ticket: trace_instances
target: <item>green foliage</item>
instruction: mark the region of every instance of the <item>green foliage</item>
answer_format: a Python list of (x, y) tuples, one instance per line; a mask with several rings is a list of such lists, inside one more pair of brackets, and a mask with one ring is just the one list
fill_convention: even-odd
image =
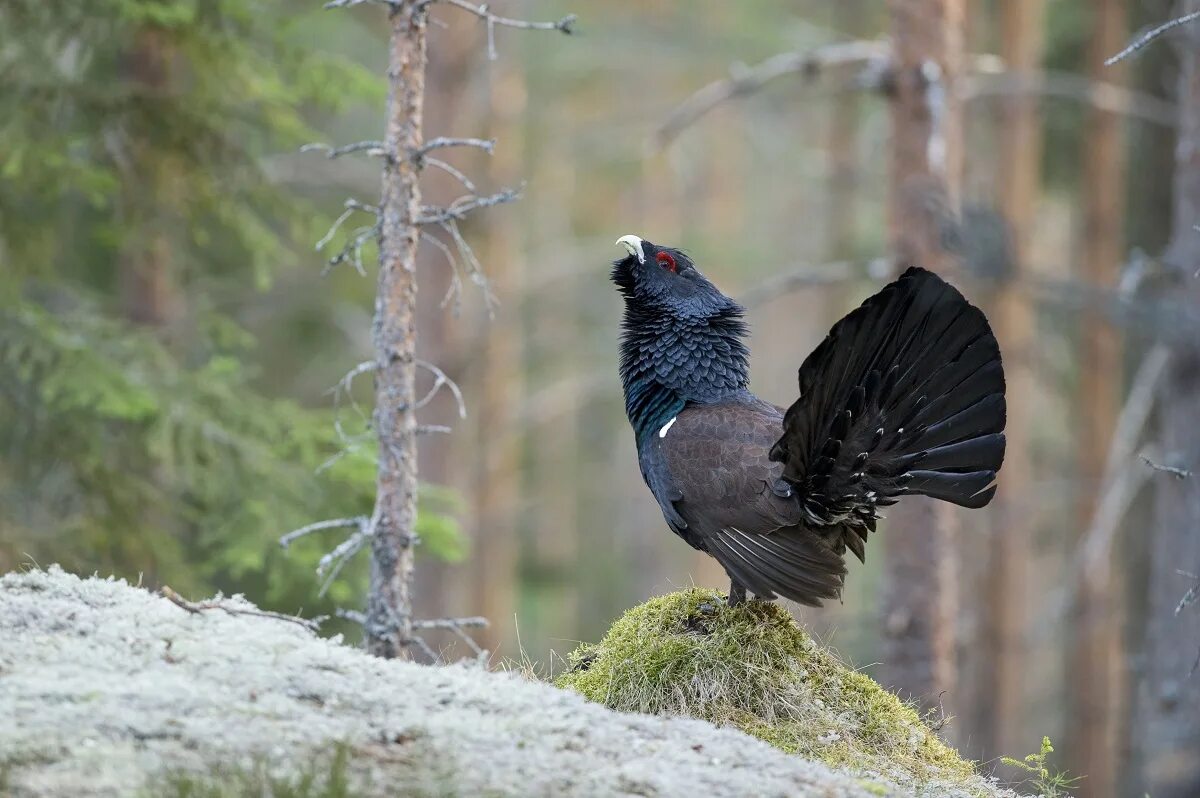
[[(374, 491), (375, 449), (365, 423), (349, 435), (326, 402), (317, 411), (273, 395), (260, 374), (268, 360), (232, 313), (243, 296), (265, 287), (292, 260), (318, 279), (311, 247), (322, 221), (304, 200), (276, 184), (267, 158), (323, 136), (309, 119), (384, 97), (382, 78), (305, 40), (321, 5), (268, 0), (11, 0), (0, 9), (0, 269), (0, 570), (28, 557), (85, 572), (101, 571), (170, 585), (191, 595), (219, 590), (246, 593), (264, 607), (319, 612), (360, 600), (366, 578), (364, 562), (349, 565), (318, 603), (313, 566), (345, 530), (310, 536), (282, 552), (277, 537), (291, 529), (324, 518), (370, 514)], [(418, 531), (426, 551), (453, 559), (464, 556), (453, 497), (432, 489), (423, 494)]]
[(147, 798), (246, 798), (349, 798), (360, 793), (351, 789), (348, 771), (349, 747), (343, 744), (337, 747), (332, 757), (318, 759), (305, 765), (299, 774), (291, 777), (273, 776), (262, 762), (249, 769), (225, 769), (207, 778), (185, 773), (170, 774), (161, 784), (146, 792)]
[(738, 728), (785, 751), (857, 771), (880, 774), (901, 781), (967, 783), (977, 778), (974, 767), (941, 741), (912, 708), (865, 675), (848, 668), (814, 642), (779, 604), (751, 601), (730, 609), (721, 595), (711, 590), (694, 589), (656, 598), (624, 614), (597, 646), (583, 646), (570, 655), (571, 669), (556, 680), (558, 686), (573, 689), (592, 700), (618, 710), (672, 715), (683, 714)]
[(1063, 771), (1052, 770), (1048, 764), (1049, 755), (1055, 751), (1048, 736), (1043, 736), (1039, 753), (1029, 754), (1021, 760), (1008, 757), (1000, 758), (1003, 764), (1016, 768), (1028, 774), (1027, 783), (1043, 798), (1058, 798), (1066, 794), (1077, 785), (1079, 778), (1069, 776)]
[[(274, 570), (265, 598), (271, 603), (301, 602), (312, 584), (311, 567), (331, 542), (315, 540), (296, 544), (292, 558), (278, 557), (276, 540), (281, 533), (320, 517), (369, 513), (373, 496), (375, 459), (372, 447), (343, 448), (329, 411), (307, 410), (287, 401), (264, 398), (250, 388), (252, 374), (232, 352), (217, 353), (192, 368), (181, 367), (151, 333), (96, 314), (80, 302), (58, 316), (33, 303), (23, 302), (0, 314), (0, 491), (0, 548), (57, 560), (69, 568), (123, 573), (131, 562), (155, 581), (166, 581), (186, 592), (210, 589), (250, 590)], [(462, 556), (462, 542), (448, 514), (458, 510), (453, 496), (433, 488), (424, 496), (419, 530), (428, 550), (452, 559)], [(333, 600), (354, 600), (361, 592), (360, 578), (331, 588)]]
[(154, 234), (168, 235), (179, 282), (230, 275), (264, 285), (293, 238), (312, 229), (309, 210), (274, 186), (262, 167), (261, 156), (290, 149), (319, 136), (306, 122), (305, 108), (337, 109), (352, 102), (380, 100), (383, 83), (362, 68), (313, 49), (291, 44), (294, 31), (317, 7), (299, 9), (281, 0), (101, 0), (84, 4), (56, 0), (14, 0), (0, 6), (0, 77), (6, 88), (0, 104), (0, 232), (14, 270), (86, 280), (99, 288), (111, 283), (117, 254), (141, 247)]
[(420, 766), (409, 765), (389, 774), (386, 784), (381, 784), (378, 761), (344, 743), (335, 746), (333, 755), (323, 755), (298, 764), (279, 763), (274, 767), (262, 760), (248, 767), (241, 765), (213, 768), (210, 774), (172, 772), (142, 792), (148, 798), (355, 798), (378, 795), (395, 796), (399, 798), (448, 798), (464, 794), (456, 785), (454, 769), (445, 762), (443, 752), (425, 751), (413, 758)]

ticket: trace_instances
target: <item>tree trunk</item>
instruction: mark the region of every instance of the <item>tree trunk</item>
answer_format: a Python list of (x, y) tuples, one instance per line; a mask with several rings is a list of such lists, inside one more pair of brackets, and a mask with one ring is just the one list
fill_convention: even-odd
[[(961, 110), (954, 86), (963, 54), (963, 0), (889, 0), (895, 51), (891, 103), (892, 135), (889, 206), (890, 237), (897, 267), (916, 263), (943, 274), (954, 266), (951, 248), (957, 233), (956, 207), (962, 160)], [(954, 625), (958, 600), (956, 518), (947, 504), (912, 496), (894, 507), (884, 534), (887, 550), (884, 626), (886, 645), (884, 679), (891, 687), (929, 707), (937, 706), (943, 695), (952, 700), (956, 677)]]
[[(129, 160), (120, 162), (122, 185), (120, 210), (127, 233), (121, 250), (118, 277), (119, 294), (122, 313), (128, 321), (162, 330), (176, 314), (177, 300), (171, 269), (171, 245), (166, 233), (165, 214), (177, 205), (170, 165), (156, 150), (154, 137), (157, 131), (136, 127), (122, 132), (129, 136)], [(152, 102), (171, 90), (174, 47), (167, 31), (151, 26), (142, 26), (135, 35), (133, 45), (124, 58), (123, 72), (136, 93)]]
[[(472, 541), (469, 591), (474, 612), (487, 616), (493, 623), (475, 636), (479, 644), (491, 651), (497, 651), (502, 642), (514, 640), (513, 616), (516, 609), (519, 584), (518, 502), (520, 497), (522, 436), (511, 431), (523, 388), (522, 327), (520, 323), (523, 261), (520, 255), (517, 229), (509, 222), (496, 216), (487, 219), (483, 261), (488, 265), (491, 288), (502, 302), (497, 319), (480, 334), (475, 363), (480, 374), (479, 399), (475, 425), (475, 483), (472, 491), (474, 527)], [(520, 139), (516, 127), (524, 110), (525, 84), (515, 65), (491, 65), (489, 139), (512, 142)], [(510, 146), (499, 148), (492, 157), (490, 174), (498, 184), (511, 185), (517, 182), (520, 148)]]
[[(480, 129), (486, 109), (471, 101), (472, 79), (478, 66), (486, 34), (481, 25), (455, 24), (438, 30), (429, 50), (425, 76), (426, 94), (438, 100), (424, 109), (423, 128), (427, 131), (443, 132)], [(466, 341), (471, 332), (464, 329), (452, 309), (441, 304), (451, 284), (453, 269), (442, 252), (431, 245), (418, 248), (417, 279), (423, 297), (435, 299), (417, 305), (416, 325), (420, 333), (419, 352), (423, 358), (440, 366), (451, 379), (464, 386), (471, 346)], [(474, 439), (459, 417), (457, 403), (449, 391), (443, 391), (421, 410), (421, 423), (451, 427), (455, 433), (422, 436), (418, 454), (418, 469), (422, 484), (442, 486), (463, 496), (470, 495), (475, 476), (470, 469), (456, 469), (454, 464), (472, 456)], [(423, 556), (419, 549), (413, 582), (413, 616), (421, 619), (475, 615), (467, 591), (458, 584), (464, 568), (435, 556)], [(463, 193), (463, 184), (439, 169), (422, 171), (422, 204), (444, 206)], [(435, 651), (449, 651), (462, 642), (452, 631), (425, 630), (424, 638)], [(418, 375), (418, 392), (422, 385), (432, 385), (432, 375)], [(477, 154), (463, 165), (472, 166), (480, 160)], [(466, 527), (470, 519), (463, 517), (460, 522)], [(450, 154), (438, 156), (450, 161)], [(454, 153), (453, 158), (469, 155)]]
[[(1026, 597), (1032, 520), (1027, 506), (1030, 488), (1029, 433), (1034, 388), (1032, 366), (1036, 319), (1029, 295), (1022, 291), (1021, 280), (1028, 270), (1039, 186), (1041, 147), (1041, 130), (1037, 99), (1030, 93), (1016, 93), (1004, 99), (999, 109), (1000, 159), (999, 181), (1000, 205), (1012, 239), (1012, 271), (1002, 276), (993, 301), (993, 326), (1003, 353), (1007, 391), (1006, 454), (997, 497), (999, 511), (991, 519), (983, 613), (983, 671), (979, 690), (979, 748), (987, 759), (1021, 750), (1019, 719), (1023, 717), (1026, 656)], [(1042, 60), (1044, 0), (1008, 0), (1000, 9), (1001, 56), (1010, 70), (1028, 75), (1039, 69)]]
[[(1144, 661), (1137, 695), (1136, 738), (1141, 772), (1136, 787), (1158, 798), (1178, 798), (1200, 795), (1200, 650), (1200, 603), (1176, 611), (1182, 596), (1195, 582), (1177, 571), (1200, 574), (1200, 475), (1178, 480), (1160, 473), (1156, 477), (1156, 519), (1150, 542), (1150, 573)], [(1180, 112), (1176, 164), (1173, 239), (1165, 260), (1177, 269), (1181, 285), (1177, 298), (1186, 303), (1193, 315), (1200, 313), (1200, 280), (1194, 276), (1200, 267), (1200, 235), (1193, 229), (1200, 219), (1200, 26), (1193, 24), (1179, 28), (1181, 70), (1178, 99)], [(1192, 340), (1175, 343), (1168, 368), (1160, 418), (1162, 458), (1200, 473), (1200, 343)], [(1200, 11), (1200, 0), (1186, 0), (1176, 13)]]
[(412, 634), (411, 599), (410, 593), (415, 537), (417, 482), (415, 401), (415, 356), (416, 258), (420, 230), (416, 222), (420, 211), (419, 169), (414, 156), (422, 144), (422, 124), (427, 15), (421, 3), (409, 0), (393, 5), (389, 12), (390, 31), (389, 80), (386, 125), (386, 150), (389, 154), (383, 174), (381, 205), (380, 260), (373, 332), (376, 366), (373, 423), (379, 442), (376, 504), (372, 519), (372, 553), (366, 623), (368, 651), (386, 658), (406, 656)]
[[(1067, 741), (1068, 769), (1086, 777), (1080, 783), (1080, 796), (1107, 796), (1115, 793), (1116, 723), (1120, 715), (1122, 670), (1118, 586), (1108, 577), (1109, 569), (1085, 569), (1076, 593), (1068, 661), (1068, 704), (1074, 727)], [(1123, 246), (1124, 193), (1123, 120), (1118, 114), (1092, 108), (1085, 129), (1083, 180), (1084, 225), (1081, 258), (1085, 280), (1092, 288), (1112, 290), (1117, 286), (1124, 257)], [(1080, 532), (1094, 513), (1112, 436), (1120, 408), (1121, 342), (1117, 331), (1098, 311), (1086, 311), (1082, 320), (1078, 409), (1081, 423), (1078, 442), (1078, 512)], [(1089, 76), (1099, 81), (1122, 82), (1122, 70), (1104, 65), (1104, 60), (1123, 47), (1128, 35), (1123, 0), (1098, 0), (1092, 4), (1092, 32), (1087, 55)]]
[[(853, 257), (856, 247), (856, 198), (859, 168), (858, 141), (860, 92), (842, 91), (834, 98), (830, 123), (828, 145), (829, 169), (826, 229), (828, 233), (826, 255), (833, 260)], [(857, 38), (865, 33), (866, 9), (862, 0), (841, 0), (833, 5), (833, 25), (839, 33)]]

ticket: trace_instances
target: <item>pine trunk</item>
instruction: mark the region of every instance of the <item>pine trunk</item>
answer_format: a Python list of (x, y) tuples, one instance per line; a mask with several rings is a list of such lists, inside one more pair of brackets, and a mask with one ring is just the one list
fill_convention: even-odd
[[(166, 234), (165, 214), (175, 203), (170, 163), (158, 155), (153, 138), (158, 131), (135, 125), (122, 132), (129, 137), (128, 145), (132, 157), (121, 165), (122, 189), (120, 211), (129, 230), (121, 251), (118, 281), (122, 313), (129, 321), (162, 330), (176, 314), (177, 300), (171, 267), (171, 246)], [(144, 26), (137, 31), (133, 44), (124, 60), (124, 73), (134, 92), (149, 103), (162, 99), (171, 89), (174, 48), (167, 31), (151, 26)]]
[[(1141, 770), (1136, 787), (1158, 798), (1179, 798), (1200, 795), (1200, 628), (1200, 602), (1176, 611), (1187, 589), (1196, 585), (1193, 577), (1180, 576), (1179, 570), (1200, 575), (1200, 475), (1181, 480), (1159, 473), (1156, 477), (1156, 519), (1150, 542), (1150, 573), (1144, 661), (1138, 693), (1135, 738)], [(1200, 280), (1194, 276), (1200, 267), (1200, 236), (1194, 228), (1200, 218), (1200, 26), (1193, 24), (1180, 28), (1178, 35), (1181, 69), (1178, 98), (1180, 117), (1176, 153), (1175, 200), (1172, 243), (1165, 260), (1176, 269), (1181, 284), (1177, 299), (1186, 303), (1193, 317), (1200, 314)], [(1200, 345), (1194, 337), (1174, 344), (1162, 399), (1160, 439), (1164, 459), (1200, 473)], [(1176, 13), (1200, 11), (1200, 0), (1187, 0)]]
[[(827, 222), (828, 240), (825, 254), (832, 260), (854, 257), (856, 246), (857, 209), (856, 200), (859, 167), (857, 146), (860, 110), (860, 93), (853, 91), (842, 91), (834, 98), (827, 145), (830, 171), (828, 182)], [(838, 33), (857, 38), (865, 31), (866, 9), (862, 0), (841, 0), (833, 7), (833, 24)]]
[(389, 155), (382, 177), (380, 259), (373, 332), (376, 366), (373, 424), (379, 441), (376, 503), (373, 515), (372, 553), (366, 623), (367, 647), (372, 654), (387, 658), (407, 656), (412, 635), (411, 586), (416, 523), (417, 481), (415, 401), (416, 341), (416, 258), (420, 231), (416, 221), (420, 211), (419, 171), (414, 155), (422, 144), (422, 121), (426, 56), (426, 16), (422, 3), (409, 0), (391, 6), (386, 131), (386, 149)]
[[(1031, 477), (1029, 434), (1034, 389), (1032, 367), (1036, 320), (1030, 297), (1022, 290), (1021, 281), (1028, 272), (1039, 185), (1041, 136), (1038, 102), (1032, 93), (1015, 93), (1003, 100), (999, 108), (1000, 152), (999, 188), (1001, 210), (1008, 224), (1012, 246), (1012, 269), (998, 286), (993, 302), (992, 323), (1003, 353), (1007, 388), (1006, 454), (997, 497), (999, 513), (992, 514), (983, 611), (983, 673), (979, 695), (979, 745), (987, 759), (1021, 750), (1019, 719), (1023, 716), (1026, 651), (1028, 564), (1031, 559), (1031, 518), (1027, 508)], [(1009, 69), (1025, 76), (1041, 68), (1045, 0), (1008, 0), (1000, 8), (1000, 54)]]
[[(493, 623), (477, 635), (477, 641), (490, 651), (498, 651), (502, 642), (514, 640), (513, 620), (520, 585), (518, 527), (521, 472), (521, 435), (513, 430), (523, 388), (521, 305), (518, 301), (524, 280), (517, 230), (498, 214), (487, 218), (483, 261), (487, 264), (492, 291), (503, 300), (498, 317), (479, 336), (476, 363), (480, 376), (474, 459), (477, 465), (473, 490), (474, 517), (469, 588), (474, 611), (490, 618)], [(516, 127), (524, 110), (525, 85), (514, 65), (491, 66), (490, 139), (511, 142), (520, 140)], [(497, 184), (515, 185), (519, 171), (519, 147), (501, 147), (491, 158), (491, 175)]]
[[(946, 246), (954, 240), (957, 224), (957, 195), (962, 163), (962, 119), (954, 84), (962, 60), (964, 13), (963, 0), (890, 0), (894, 55), (891, 103), (892, 136), (889, 201), (891, 242), (897, 267), (918, 264), (943, 274), (952, 269), (955, 259)], [(956, 517), (947, 504), (913, 496), (892, 508), (884, 535), (887, 551), (884, 626), (886, 653), (883, 674), (888, 685), (928, 707), (937, 706), (943, 695), (951, 699), (956, 681), (955, 622), (958, 601)]]
[[(428, 131), (478, 130), (481, 110), (469, 95), (486, 33), (476, 25), (453, 24), (437, 33), (437, 46), (430, 49), (425, 78), (426, 94), (438, 100), (424, 109), (423, 128)], [(452, 285), (453, 269), (442, 252), (432, 245), (418, 249), (417, 279), (424, 297), (437, 300), (418, 303), (416, 320), (422, 358), (438, 364), (450, 378), (463, 386), (466, 367), (464, 353), (472, 349), (463, 343), (467, 334), (451, 309), (440, 302)], [(467, 497), (474, 482), (474, 473), (454, 468), (461, 455), (469, 458), (473, 442), (459, 418), (457, 403), (451, 393), (444, 390), (422, 409), (421, 424), (452, 427), (455, 433), (423, 436), (419, 444), (418, 467), (422, 484), (441, 486)], [(468, 596), (457, 584), (462, 567), (434, 556), (422, 557), (413, 580), (413, 617), (436, 618), (474, 615)], [(463, 193), (463, 186), (455, 178), (436, 169), (422, 172), (422, 202), (428, 205), (445, 206)], [(438, 652), (460, 642), (454, 632), (426, 630), (425, 640)], [(418, 390), (433, 383), (433, 375), (418, 375)]]
[[(1067, 758), (1071, 772), (1087, 776), (1080, 784), (1081, 797), (1114, 795), (1117, 720), (1120, 716), (1122, 669), (1118, 585), (1108, 577), (1111, 569), (1085, 569), (1076, 593), (1069, 653), (1068, 706), (1076, 725), (1068, 742)], [(1123, 261), (1124, 175), (1122, 117), (1109, 111), (1092, 108), (1085, 129), (1083, 180), (1084, 225), (1081, 258), (1086, 284), (1100, 290), (1116, 289)], [(1097, 309), (1085, 312), (1082, 322), (1079, 390), (1078, 519), (1090, 519), (1095, 511), (1113, 431), (1120, 408), (1121, 342), (1117, 331)], [(1087, 55), (1089, 76), (1099, 81), (1122, 82), (1122, 69), (1104, 66), (1104, 60), (1123, 46), (1128, 36), (1123, 0), (1099, 0), (1092, 4), (1092, 33)]]

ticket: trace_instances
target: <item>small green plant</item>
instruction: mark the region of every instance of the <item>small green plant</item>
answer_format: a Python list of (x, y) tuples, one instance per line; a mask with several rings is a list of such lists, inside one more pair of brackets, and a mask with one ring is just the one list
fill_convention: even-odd
[(1058, 798), (1065, 795), (1077, 785), (1079, 777), (1069, 777), (1065, 771), (1051, 770), (1047, 762), (1049, 755), (1055, 751), (1048, 736), (1043, 736), (1040, 751), (1026, 756), (1021, 760), (1008, 757), (1000, 758), (1003, 764), (1019, 769), (1028, 775), (1026, 782), (1046, 798)]
[(289, 798), (354, 798), (358, 793), (351, 790), (348, 777), (349, 749), (347, 745), (338, 745), (332, 757), (321, 758), (304, 767), (293, 777), (272, 776), (263, 762), (246, 769), (221, 769), (209, 775), (198, 775), (180, 772), (168, 775), (164, 784), (154, 787), (147, 795), (171, 798)]

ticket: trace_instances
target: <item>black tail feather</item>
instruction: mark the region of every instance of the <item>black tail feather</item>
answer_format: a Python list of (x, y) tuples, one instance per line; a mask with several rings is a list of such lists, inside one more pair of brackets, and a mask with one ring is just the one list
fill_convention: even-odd
[(783, 435), (772, 449), (772, 458), (785, 463), (783, 477), (797, 488), (812, 523), (862, 525), (875, 518), (875, 507), (892, 504), (898, 496), (920, 494), (970, 508), (985, 506), (995, 493), (994, 482), (1004, 456), (1005, 399), (1003, 369), (998, 345), (983, 313), (935, 274), (914, 267), (836, 324), (822, 344), (805, 361), (798, 374), (802, 397), (786, 412)]

